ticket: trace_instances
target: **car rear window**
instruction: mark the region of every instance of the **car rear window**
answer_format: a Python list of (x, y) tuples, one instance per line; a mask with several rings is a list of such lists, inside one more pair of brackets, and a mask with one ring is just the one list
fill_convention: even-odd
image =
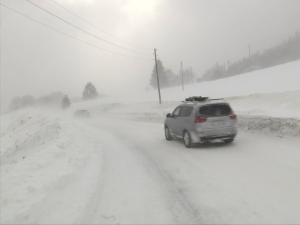
[(202, 106), (199, 110), (199, 112), (202, 116), (211, 117), (228, 116), (232, 114), (232, 111), (229, 105), (225, 104), (214, 104), (212, 105)]

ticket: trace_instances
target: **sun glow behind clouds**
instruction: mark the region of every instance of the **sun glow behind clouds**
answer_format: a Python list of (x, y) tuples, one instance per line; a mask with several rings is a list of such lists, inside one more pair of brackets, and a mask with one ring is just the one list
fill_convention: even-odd
[(128, 0), (130, 1), (125, 1), (125, 3), (123, 7), (121, 8), (126, 12), (127, 12), (131, 19), (131, 20), (138, 19), (138, 18), (146, 16), (146, 15), (151, 17), (152, 16), (154, 15), (154, 10), (159, 3), (159, 1), (155, 0)]
[(67, 2), (65, 3), (74, 4), (82, 4), (89, 3), (87, 4), (93, 3), (96, 1), (94, 0), (64, 0)]

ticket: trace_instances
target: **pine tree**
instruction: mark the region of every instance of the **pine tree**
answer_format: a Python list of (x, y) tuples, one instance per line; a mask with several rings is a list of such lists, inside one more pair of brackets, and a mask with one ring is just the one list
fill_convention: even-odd
[(22, 106), (21, 98), (20, 97), (16, 97), (12, 99), (9, 106), (9, 110), (12, 111), (20, 109)]
[(65, 109), (70, 107), (71, 103), (67, 95), (66, 94), (62, 101), (62, 108)]
[[(167, 87), (169, 82), (168, 83), (168, 78), (166, 74), (166, 72), (164, 66), (162, 64), (161, 60), (157, 60), (157, 64), (159, 80), (160, 86), (161, 88), (166, 87)], [(156, 70), (156, 66), (154, 63), (154, 65), (150, 81), (150, 85), (156, 89), (157, 89), (157, 79)]]
[(97, 98), (98, 94), (98, 93), (95, 86), (90, 82), (88, 82), (85, 87), (83, 93), (83, 100), (88, 100)]

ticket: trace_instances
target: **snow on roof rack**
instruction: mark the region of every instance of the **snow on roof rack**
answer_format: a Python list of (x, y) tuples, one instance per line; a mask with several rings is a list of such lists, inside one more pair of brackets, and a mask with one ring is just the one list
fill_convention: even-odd
[(208, 97), (197, 96), (193, 96), (193, 97), (186, 98), (185, 101), (190, 102), (200, 102), (205, 101), (209, 99)]
[(209, 99), (209, 97), (195, 96), (187, 98), (186, 97), (185, 101), (181, 101), (184, 103), (197, 103), (209, 101), (218, 100), (224, 100), (223, 98), (213, 99)]

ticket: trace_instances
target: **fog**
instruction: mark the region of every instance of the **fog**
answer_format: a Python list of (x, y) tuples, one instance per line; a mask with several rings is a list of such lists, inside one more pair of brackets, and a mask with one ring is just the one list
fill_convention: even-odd
[[(144, 90), (149, 84), (150, 78), (154, 64), (153, 57), (153, 49), (157, 48), (158, 57), (162, 61), (165, 68), (172, 69), (176, 74), (179, 70), (181, 60), (184, 67), (193, 67), (193, 71), (200, 76), (207, 69), (217, 62), (222, 63), (229, 61), (234, 61), (248, 56), (248, 44), (251, 44), (251, 52), (261, 51), (280, 43), (300, 29), (300, 1), (296, 0), (232, 1), (167, 0), (163, 1), (151, 0), (117, 0), (54, 0), (59, 4), (105, 32), (99, 30), (76, 17), (60, 7), (52, 1), (42, 1), (32, 0), (32, 2), (76, 26), (112, 44), (100, 40), (62, 21), (24, 0), (1, 0), (1, 4), (5, 5), (27, 16), (78, 39), (99, 47), (122, 55), (114, 54), (91, 46), (57, 32), (1, 6), (1, 111), (7, 108), (9, 101), (14, 97), (28, 94), (38, 97), (56, 91), (60, 91), (71, 96), (81, 96), (85, 84), (90, 81), (96, 86), (99, 93), (108, 95), (116, 93), (124, 93), (134, 90)], [(144, 52), (139, 54), (132, 51)]]

